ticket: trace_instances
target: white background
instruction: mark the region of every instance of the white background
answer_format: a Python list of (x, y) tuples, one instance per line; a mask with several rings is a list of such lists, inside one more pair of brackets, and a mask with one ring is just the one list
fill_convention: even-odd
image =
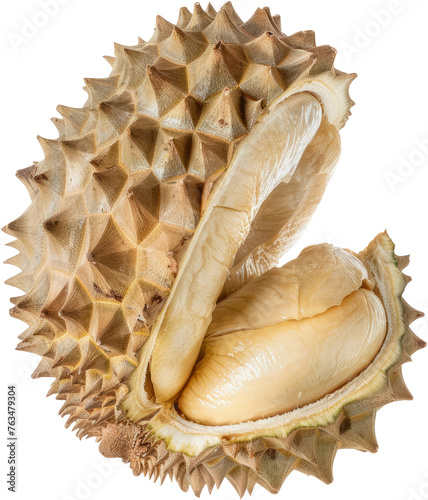
[[(284, 31), (288, 34), (307, 29), (315, 29), (318, 45), (329, 44), (339, 49), (336, 67), (347, 72), (358, 72), (359, 78), (352, 84), (353, 114), (342, 133), (343, 147), (342, 158), (324, 199), (306, 233), (288, 257), (294, 257), (305, 245), (326, 241), (358, 251), (386, 227), (396, 244), (398, 254), (412, 254), (412, 260), (407, 272), (414, 277), (406, 292), (406, 300), (421, 310), (428, 310), (427, 282), (428, 149), (427, 48), (428, 1), (422, 0), (295, 1), (270, 0), (271, 10), (282, 15)], [(23, 185), (14, 177), (15, 171), (43, 158), (35, 135), (56, 138), (54, 126), (49, 120), (58, 104), (80, 107), (85, 100), (82, 77), (106, 77), (110, 69), (101, 56), (113, 53), (113, 41), (128, 45), (136, 43), (138, 35), (148, 40), (153, 32), (156, 13), (175, 23), (181, 5), (192, 7), (191, 2), (126, 0), (54, 0), (59, 9), (46, 21), (39, 1), (21, 0), (17, 2), (3, 2), (1, 8), (1, 132), (2, 148), (0, 194), (2, 226), (22, 213), (30, 201)], [(93, 440), (79, 441), (57, 414), (62, 402), (45, 398), (51, 379), (31, 380), (29, 375), (37, 363), (37, 356), (15, 351), (16, 337), (24, 328), (24, 324), (8, 316), (8, 297), (20, 292), (4, 285), (0, 289), (1, 332), (0, 437), (1, 470), (0, 491), (2, 498), (58, 500), (137, 498), (194, 498), (192, 493), (183, 493), (167, 479), (163, 488), (142, 477), (135, 478), (126, 464), (102, 459)], [(351, 451), (339, 451), (334, 467), (335, 482), (329, 486), (299, 473), (291, 474), (277, 497), (290, 500), (316, 499), (417, 500), (428, 498), (428, 444), (427, 349), (414, 355), (414, 363), (404, 367), (404, 375), (416, 400), (392, 404), (378, 412), (377, 428), (380, 451), (375, 455)], [(6, 395), (8, 382), (18, 384), (19, 467), (18, 493), (8, 493), (6, 487)], [(235, 4), (241, 17), (248, 19), (259, 4), (257, 0), (239, 0)], [(212, 498), (234, 499), (238, 496), (227, 482)], [(11, 239), (2, 233), (0, 237), (0, 253), (3, 261), (15, 252), (3, 244)], [(427, 341), (428, 321), (420, 318), (413, 329)], [(16, 273), (15, 268), (1, 265), (0, 282)], [(256, 488), (253, 498), (268, 499), (271, 494)], [(46, 25), (35, 29), (29, 39), (28, 21)]]

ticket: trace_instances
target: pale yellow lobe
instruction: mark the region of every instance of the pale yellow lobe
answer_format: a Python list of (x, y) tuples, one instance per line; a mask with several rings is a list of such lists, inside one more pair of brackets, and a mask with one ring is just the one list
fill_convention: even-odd
[(369, 282), (367, 271), (359, 259), (345, 250), (326, 244), (306, 248), (297, 258), (280, 268), (274, 268), (245, 286), (219, 303), (214, 312), (212, 321), (207, 332), (207, 336), (219, 336), (233, 331), (255, 329), (290, 319), (300, 319), (322, 313), (332, 306), (339, 305), (345, 297), (362, 286), (370, 289), (373, 285)]
[(226, 425), (273, 416), (311, 403), (334, 391), (365, 369), (373, 360), (383, 343), (386, 332), (386, 318), (382, 302), (372, 291), (361, 289), (346, 297), (340, 306), (335, 306), (316, 316), (300, 320), (291, 320), (255, 330), (236, 332), (214, 339), (208, 339), (204, 357), (195, 369), (179, 400), (179, 408), (188, 419), (207, 425)]
[(227, 297), (257, 276), (261, 275), (278, 265), (281, 258), (293, 245), (308, 224), (325, 191), (326, 187), (340, 155), (340, 138), (338, 130), (328, 122), (324, 115), (316, 135), (305, 151), (296, 169), (292, 179), (281, 183), (274, 189), (261, 206), (253, 222), (248, 236), (235, 255), (233, 267), (227, 277), (221, 294), (221, 298)]

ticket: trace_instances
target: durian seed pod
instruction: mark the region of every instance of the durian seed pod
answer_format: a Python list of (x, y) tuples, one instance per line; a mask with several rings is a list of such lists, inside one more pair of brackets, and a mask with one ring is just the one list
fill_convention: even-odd
[[(335, 49), (316, 45), (312, 30), (285, 36), (279, 18), (264, 7), (244, 23), (229, 1), (217, 13), (211, 5), (205, 10), (197, 3), (193, 13), (182, 7), (176, 26), (158, 16), (154, 35), (147, 43), (140, 39), (136, 46), (115, 45), (115, 56), (106, 58), (113, 68), (108, 78), (85, 79), (88, 100), (82, 108), (57, 107), (62, 119), (54, 118), (60, 136), (53, 140), (38, 138), (46, 158), (16, 173), (28, 189), (33, 202), (24, 214), (3, 229), (17, 239), (10, 244), (20, 253), (8, 261), (23, 271), (7, 282), (26, 293), (13, 299), (12, 315), (28, 324), (18, 348), (43, 357), (32, 377), (54, 377), (50, 392), (64, 402), (60, 412), (81, 437), (96, 437), (102, 454), (130, 462), (133, 472), (163, 480), (174, 476), (182, 490), (191, 487), (196, 495), (228, 479), (241, 496), (258, 484), (276, 493), (291, 470), (299, 470), (329, 483), (336, 449), (349, 447), (375, 452), (374, 420), (377, 409), (390, 401), (410, 397), (402, 379), (400, 366), (425, 344), (407, 326), (420, 315), (401, 299), (407, 279), (401, 272), (407, 259), (396, 259), (391, 240), (383, 233), (358, 255), (326, 245), (304, 251), (300, 257), (280, 270), (275, 265), (304, 229), (320, 201), (340, 154), (339, 130), (346, 124), (353, 103), (347, 90), (354, 77), (334, 69)], [(287, 366), (287, 380), (275, 388), (288, 397), (264, 394), (259, 387), (277, 380), (280, 363), (268, 355), (268, 341), (291, 345), (304, 330), (307, 356), (314, 355), (314, 344), (330, 331), (336, 332), (324, 346), (342, 356), (341, 368), (328, 365), (328, 354), (314, 359), (313, 371), (302, 372), (296, 355)], [(249, 374), (254, 368), (254, 359), (267, 361), (254, 386)], [(246, 375), (240, 376), (231, 362), (238, 351)], [(296, 314), (291, 304), (307, 300), (306, 314)], [(213, 367), (222, 356), (228, 361), (217, 374)], [(250, 342), (261, 332), (256, 351)], [(324, 266), (325, 275), (310, 272)], [(336, 328), (338, 320), (347, 326)]]

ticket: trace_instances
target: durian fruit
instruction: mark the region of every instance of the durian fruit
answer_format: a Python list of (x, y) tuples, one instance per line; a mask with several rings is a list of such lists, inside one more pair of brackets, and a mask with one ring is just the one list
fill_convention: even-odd
[(241, 495), (258, 484), (275, 493), (293, 469), (330, 481), (334, 456), (339, 447), (375, 451), (374, 421), (377, 409), (390, 401), (410, 398), (401, 376), (401, 364), (425, 344), (407, 326), (420, 315), (401, 299), (408, 278), (401, 273), (408, 259), (395, 257), (393, 244), (386, 234), (379, 235), (360, 255), (327, 245), (307, 248), (299, 258), (280, 269), (275, 266), (301, 233), (320, 201), (340, 154), (340, 132), (350, 113), (349, 86), (354, 77), (334, 69), (335, 49), (316, 46), (313, 31), (284, 35), (279, 18), (264, 7), (244, 24), (229, 1), (219, 11), (196, 4), (193, 14), (183, 7), (176, 26), (158, 16), (153, 38), (133, 46), (116, 45), (110, 77), (85, 80), (88, 99), (82, 108), (57, 107), (63, 119), (54, 119), (60, 136), (53, 140), (39, 138), (46, 159), (18, 172), (33, 201), (27, 211), (4, 229), (17, 240), (9, 244), (20, 252), (9, 261), (23, 271), (8, 282), (26, 293), (14, 299), (11, 314), (29, 324), (17, 348), (43, 357), (32, 377), (55, 377), (50, 392), (64, 402), (60, 412), (81, 437), (96, 437), (103, 455), (130, 461), (133, 472), (164, 480), (168, 474), (186, 491), (190, 486), (198, 496), (206, 485), (210, 491), (227, 478)]

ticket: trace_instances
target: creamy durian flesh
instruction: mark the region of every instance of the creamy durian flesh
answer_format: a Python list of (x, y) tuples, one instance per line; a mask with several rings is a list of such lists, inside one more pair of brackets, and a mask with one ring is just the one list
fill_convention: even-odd
[(413, 334), (408, 325), (421, 315), (401, 299), (408, 278), (401, 272), (409, 260), (397, 257), (387, 233), (379, 235), (359, 254), (326, 244), (307, 248), (296, 259), (278, 269), (279, 260), (298, 238), (321, 200), (340, 153), (340, 131), (350, 114), (349, 86), (355, 76), (334, 69), (335, 49), (316, 45), (313, 32), (304, 31), (288, 36), (282, 32), (280, 17), (263, 8), (244, 23), (228, 1), (217, 13), (210, 4), (206, 10), (196, 3), (193, 14), (183, 7), (176, 26), (158, 16), (153, 38), (133, 46), (116, 45), (110, 77), (85, 80), (88, 99), (82, 108), (57, 107), (63, 119), (53, 118), (60, 136), (53, 140), (39, 138), (46, 158), (17, 173), (33, 200), (27, 211), (4, 229), (17, 239), (9, 244), (19, 252), (8, 261), (23, 271), (7, 282), (25, 292), (14, 299), (11, 314), (29, 324), (18, 347), (43, 357), (32, 377), (55, 377), (50, 393), (64, 402), (61, 412), (80, 437), (96, 437), (103, 455), (130, 462), (133, 472), (164, 480), (169, 474), (186, 491), (190, 486), (197, 496), (228, 479), (241, 496), (258, 484), (275, 493), (293, 469), (331, 482), (333, 458), (340, 447), (376, 452), (374, 425), (377, 409), (391, 401), (411, 398), (402, 378), (400, 365), (425, 344)]
[[(386, 316), (382, 302), (372, 290), (373, 286), (368, 280), (367, 272), (360, 261), (352, 255), (328, 245), (319, 245), (306, 250), (300, 258), (281, 269), (275, 268), (253, 281), (220, 303), (214, 312), (213, 320), (203, 342), (201, 353), (202, 359), (196, 366), (178, 401), (178, 407), (187, 418), (208, 425), (226, 425), (278, 415), (313, 402), (338, 389), (365, 369), (377, 355), (386, 336)], [(268, 304), (274, 295), (279, 302), (272, 312)], [(259, 297), (263, 297), (265, 304), (260, 304)]]

